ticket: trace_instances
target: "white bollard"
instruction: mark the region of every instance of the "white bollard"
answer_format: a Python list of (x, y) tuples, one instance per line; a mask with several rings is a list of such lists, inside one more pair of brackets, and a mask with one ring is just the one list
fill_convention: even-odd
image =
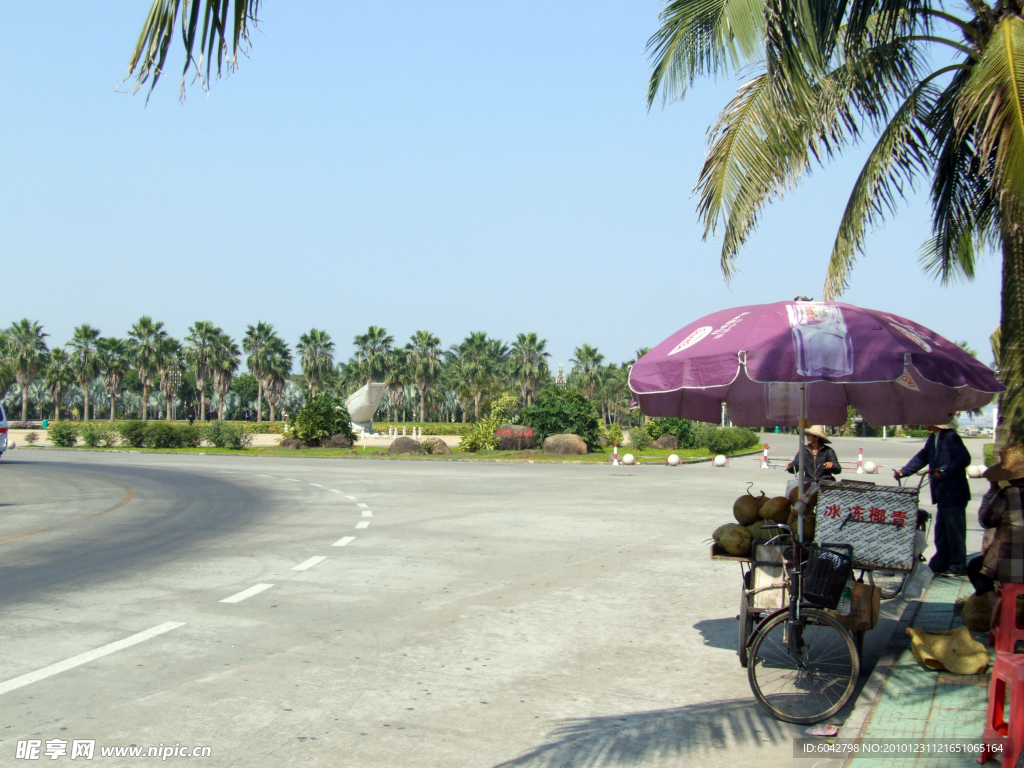
[(761, 469), (770, 469), (768, 457), (768, 445), (766, 442), (764, 445), (763, 456), (761, 465)]
[(635, 459), (633, 455), (628, 453), (623, 457), (623, 461), (622, 463), (626, 465), (630, 465), (634, 464)]
[(883, 440), (887, 440), (887, 426), (883, 426)]
[(858, 448), (859, 452), (857, 468), (857, 474), (864, 474), (863, 463), (863, 448)]
[(403, 424), (402, 432), (402, 436), (406, 436), (406, 428)]
[(719, 455), (714, 458), (713, 462), (713, 466), (718, 467), (724, 467), (728, 465), (728, 457), (724, 455)]
[(667, 462), (669, 466), (679, 466), (680, 462), (680, 458), (677, 454), (672, 454), (668, 456)]
[(618, 457), (617, 448), (617, 442), (613, 444), (613, 466), (619, 466), (620, 464)]

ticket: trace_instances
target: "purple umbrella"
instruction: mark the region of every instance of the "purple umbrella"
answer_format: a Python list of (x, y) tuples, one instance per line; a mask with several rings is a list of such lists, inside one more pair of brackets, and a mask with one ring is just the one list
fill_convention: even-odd
[(632, 368), (628, 381), (644, 414), (717, 422), (725, 402), (733, 423), (744, 426), (797, 426), (802, 416), (809, 422), (836, 426), (847, 422), (847, 405), (852, 405), (871, 424), (941, 424), (951, 421), (957, 412), (982, 407), (1005, 388), (989, 369), (966, 352), (930, 330), (896, 315), (841, 303), (792, 301), (749, 306), (717, 312), (690, 324), (644, 355)]

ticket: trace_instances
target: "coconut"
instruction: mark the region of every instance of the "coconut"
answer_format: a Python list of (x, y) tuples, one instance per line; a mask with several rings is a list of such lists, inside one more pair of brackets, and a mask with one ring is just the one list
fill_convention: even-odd
[(738, 523), (743, 526), (751, 525), (760, 519), (759, 511), (764, 498), (764, 492), (758, 498), (750, 494), (748, 485), (747, 493), (736, 499), (733, 506), (733, 514)]
[[(811, 514), (805, 514), (804, 519), (804, 540), (808, 541), (814, 538), (816, 518)], [(796, 511), (791, 511), (788, 520), (787, 525), (793, 530), (794, 534), (798, 533), (799, 515)]]
[(748, 529), (741, 525), (734, 525), (721, 535), (721, 545), (730, 555), (737, 556), (746, 556), (750, 554), (752, 538), (751, 533)]
[(763, 526), (773, 524), (769, 521), (765, 520), (761, 520), (747, 527), (751, 534), (753, 541), (767, 542), (779, 532), (773, 528), (766, 528)]
[(727, 530), (735, 525), (735, 523), (727, 523), (716, 528), (712, 535), (715, 544), (721, 544), (721, 537)]
[(976, 594), (969, 598), (963, 608), (962, 617), (965, 625), (974, 632), (985, 632), (991, 630), (992, 612), (992, 607), (988, 599)]
[(788, 499), (782, 496), (772, 498), (763, 504), (759, 512), (761, 518), (779, 523), (785, 523), (788, 521), (790, 512), (790, 503)]

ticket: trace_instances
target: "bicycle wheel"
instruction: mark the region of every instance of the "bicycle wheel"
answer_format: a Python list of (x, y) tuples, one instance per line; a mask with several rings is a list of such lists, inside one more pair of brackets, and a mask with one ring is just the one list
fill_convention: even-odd
[(880, 588), (881, 592), (881, 598), (886, 600), (895, 598), (901, 592), (909, 574), (898, 571), (874, 570), (868, 572), (868, 577), (871, 584)]
[(778, 720), (798, 724), (813, 724), (833, 716), (848, 702), (854, 691), (859, 672), (859, 657), (851, 634), (834, 618), (816, 609), (802, 607), (800, 621), (793, 627), (798, 633), (796, 652), (791, 652), (788, 641), (790, 629), (788, 611), (781, 611), (759, 630), (749, 650), (748, 677), (753, 692), (759, 703)]

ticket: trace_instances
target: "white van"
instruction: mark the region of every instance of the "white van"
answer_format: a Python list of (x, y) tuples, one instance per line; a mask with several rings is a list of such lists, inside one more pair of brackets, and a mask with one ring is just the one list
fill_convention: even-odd
[(8, 425), (7, 418), (1, 403), (0, 406), (0, 458), (3, 454), (7, 449), (8, 445)]

